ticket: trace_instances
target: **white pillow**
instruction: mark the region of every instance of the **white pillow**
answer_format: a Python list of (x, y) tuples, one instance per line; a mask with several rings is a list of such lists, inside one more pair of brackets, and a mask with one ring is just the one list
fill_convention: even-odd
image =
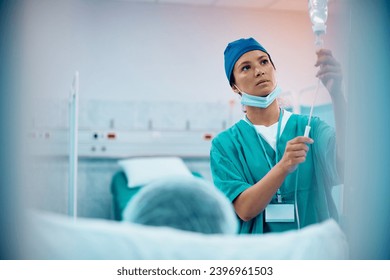
[(134, 158), (117, 161), (122, 168), (126, 175), (128, 182), (128, 187), (132, 188), (146, 185), (153, 181), (157, 179), (161, 179), (170, 177), (175, 176), (184, 176), (193, 177), (192, 173), (189, 170), (181, 158), (175, 157), (143, 157), (139, 158)]

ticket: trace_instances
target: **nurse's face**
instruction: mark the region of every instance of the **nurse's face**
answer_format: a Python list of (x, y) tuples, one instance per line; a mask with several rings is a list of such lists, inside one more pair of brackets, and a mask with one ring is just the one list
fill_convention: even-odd
[(240, 91), (244, 91), (245, 93), (257, 96), (266, 96), (271, 93), (276, 86), (276, 71), (267, 54), (259, 50), (253, 50), (242, 55), (236, 62), (234, 67), (233, 72), (235, 83), (232, 87), (235, 92), (239, 93)]

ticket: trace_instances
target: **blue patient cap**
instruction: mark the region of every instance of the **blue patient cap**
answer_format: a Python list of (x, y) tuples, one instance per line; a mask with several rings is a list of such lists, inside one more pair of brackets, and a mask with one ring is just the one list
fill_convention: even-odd
[(231, 84), (232, 74), (234, 66), (237, 61), (244, 53), (255, 50), (259, 50), (265, 52), (269, 57), (273, 66), (273, 63), (269, 54), (261, 44), (251, 37), (246, 39), (244, 38), (229, 43), (224, 52), (225, 72), (230, 84)]
[(151, 226), (162, 226), (174, 228), (181, 230), (196, 232), (207, 234), (233, 234), (237, 233), (238, 223), (234, 209), (231, 202), (212, 184), (200, 178), (178, 177), (171, 177), (163, 179), (156, 180), (145, 186), (130, 200), (123, 212), (123, 220), (129, 222)]

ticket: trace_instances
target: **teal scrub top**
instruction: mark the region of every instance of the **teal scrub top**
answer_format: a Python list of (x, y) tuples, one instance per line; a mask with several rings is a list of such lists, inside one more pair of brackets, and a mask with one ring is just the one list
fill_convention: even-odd
[[(311, 121), (310, 137), (315, 141), (310, 146), (305, 162), (300, 164), (296, 170), (287, 176), (280, 188), (284, 203), (294, 203), (296, 181), (297, 183), (297, 200), (300, 228), (331, 218), (337, 219), (337, 211), (331, 195), (331, 187), (339, 184), (336, 159), (336, 145), (334, 128), (314, 116)], [(245, 190), (253, 185), (264, 177), (271, 170), (268, 164), (255, 129), (243, 119), (230, 128), (222, 132), (213, 139), (210, 154), (210, 161), (212, 176), (215, 184), (228, 198), (232, 202)], [(280, 232), (297, 228), (297, 217), (294, 222), (265, 222), (263, 211), (256, 217), (246, 222), (239, 219), (240, 223), (239, 232), (257, 234), (271, 232)], [(295, 137), (303, 135), (308, 121), (308, 116), (292, 114), (289, 119), (278, 141), (277, 149), (279, 160), (283, 156), (287, 142)], [(260, 138), (273, 165), (276, 164), (276, 153), (266, 140)]]

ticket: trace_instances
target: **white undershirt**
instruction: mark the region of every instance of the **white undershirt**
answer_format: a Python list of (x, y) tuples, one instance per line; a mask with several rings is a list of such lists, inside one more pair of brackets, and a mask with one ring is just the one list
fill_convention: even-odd
[[(258, 125), (254, 125), (255, 128), (258, 133), (269, 143), (272, 148), (276, 151), (276, 137), (278, 125), (278, 121), (270, 126)], [(286, 110), (283, 110), (283, 113), (281, 127), (280, 135), (282, 134), (288, 120), (291, 117), (292, 113)], [(244, 120), (248, 122), (245, 117)]]

